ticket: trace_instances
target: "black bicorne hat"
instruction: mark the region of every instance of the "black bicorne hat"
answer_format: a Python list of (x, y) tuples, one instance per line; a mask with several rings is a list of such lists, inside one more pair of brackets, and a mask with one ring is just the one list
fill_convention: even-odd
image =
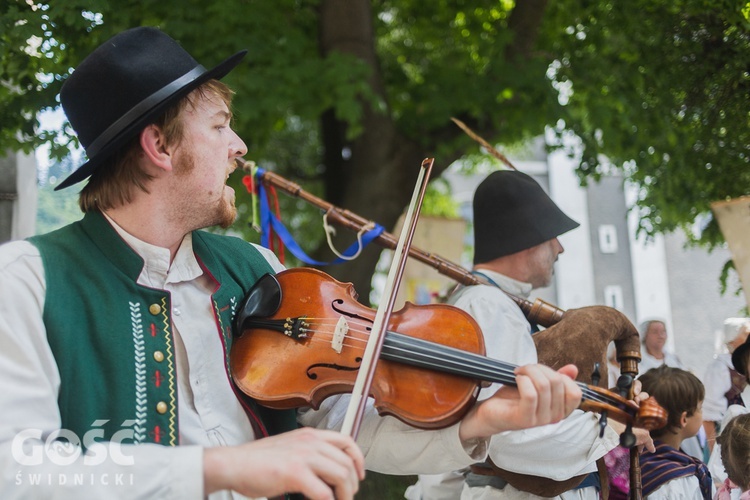
[(491, 173), (476, 189), (473, 200), (474, 248), (474, 264), (483, 263), (533, 247), (579, 226), (579, 224), (564, 214), (533, 178), (519, 171), (504, 170)]
[(60, 99), (65, 113), (86, 152), (88, 160), (57, 186), (56, 190), (68, 187), (87, 178), (108, 158), (174, 103), (209, 79), (220, 79), (239, 63), (248, 51), (241, 51), (228, 58), (212, 69), (206, 70), (173, 39), (158, 29), (151, 27), (139, 27), (119, 33), (96, 49), (80, 63), (61, 88)]

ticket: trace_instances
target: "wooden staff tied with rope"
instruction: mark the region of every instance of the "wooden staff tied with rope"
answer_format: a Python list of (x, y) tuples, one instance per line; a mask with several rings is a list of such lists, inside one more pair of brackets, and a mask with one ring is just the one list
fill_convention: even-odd
[[(340, 226), (358, 233), (367, 227), (374, 227), (374, 223), (348, 210), (342, 209), (306, 191), (297, 184), (273, 172), (265, 171), (260, 175), (260, 181), (273, 186), (290, 195), (301, 199), (322, 210), (327, 216), (327, 220)], [(409, 256), (423, 263), (432, 267), (441, 274), (450, 278), (463, 285), (470, 285), (485, 284), (481, 278), (472, 274), (462, 267), (436, 254), (411, 246), (409, 250)], [(562, 319), (564, 311), (538, 298), (534, 302), (506, 293), (521, 309), (529, 320), (544, 327), (550, 327)], [(373, 241), (384, 247), (395, 251), (397, 244), (397, 239), (391, 234), (385, 231)], [(237, 159), (237, 164), (245, 170), (250, 163), (243, 159)]]

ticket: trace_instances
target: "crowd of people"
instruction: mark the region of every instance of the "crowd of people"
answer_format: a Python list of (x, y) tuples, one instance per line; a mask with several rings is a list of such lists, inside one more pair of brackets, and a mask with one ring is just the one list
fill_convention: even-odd
[[(367, 469), (390, 474), (419, 474), (419, 481), (404, 493), (411, 500), (465, 499), (598, 499), (609, 487), (604, 458), (617, 449), (626, 424), (578, 409), (583, 396), (572, 364), (554, 371), (540, 362), (533, 335), (537, 330), (507, 293), (522, 297), (551, 283), (556, 259), (565, 250), (557, 237), (579, 226), (556, 205), (532, 177), (517, 171), (492, 172), (477, 188), (474, 198), (474, 272), (481, 284), (458, 288), (447, 302), (469, 314), (481, 328), (488, 357), (513, 364), (516, 387), (495, 384), (481, 388), (476, 402), (456, 424), (440, 430), (418, 430), (393, 417), (378, 415), (372, 401), (366, 406), (356, 441), (340, 430), (350, 408), (348, 395), (329, 396), (318, 409), (269, 410), (239, 391), (232, 380), (230, 355), (238, 307), (260, 277), (285, 270), (271, 251), (235, 238), (200, 230), (209, 226), (229, 227), (237, 217), (233, 191), (225, 182), (248, 148), (231, 127), (233, 91), (220, 81), (246, 54), (242, 50), (207, 70), (161, 29), (142, 27), (124, 31), (101, 45), (76, 67), (63, 86), (59, 100), (89, 159), (58, 186), (61, 190), (85, 181), (78, 199), (84, 218), (57, 231), (0, 246), (0, 377), (5, 385), (0, 395), (0, 498), (267, 498), (300, 495), (313, 499), (353, 499)], [(712, 387), (706, 387), (665, 350), (666, 322), (652, 319), (642, 325), (642, 374), (631, 391), (637, 403), (652, 395), (669, 413), (667, 426), (653, 431), (634, 429), (646, 498), (728, 498), (750, 489), (749, 422), (740, 397), (747, 379), (750, 350), (746, 332), (733, 340)], [(717, 486), (704, 462), (680, 448), (706, 427), (724, 477)], [(572, 310), (565, 321), (585, 322), (588, 316)], [(702, 414), (703, 400), (718, 412)]]

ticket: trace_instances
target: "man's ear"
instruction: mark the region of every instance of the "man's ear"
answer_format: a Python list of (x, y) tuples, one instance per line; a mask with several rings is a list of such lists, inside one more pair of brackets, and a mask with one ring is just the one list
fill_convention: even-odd
[(158, 126), (151, 124), (144, 128), (141, 132), (139, 138), (141, 147), (147, 159), (159, 168), (168, 171), (172, 171), (172, 152), (166, 143), (166, 139), (162, 131)]

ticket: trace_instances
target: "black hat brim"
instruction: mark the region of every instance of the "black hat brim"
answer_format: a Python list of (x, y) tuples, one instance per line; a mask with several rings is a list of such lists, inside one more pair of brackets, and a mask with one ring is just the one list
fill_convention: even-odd
[(91, 175), (104, 162), (128, 142), (139, 134), (141, 130), (163, 113), (170, 106), (199, 86), (211, 79), (220, 79), (227, 75), (230, 71), (238, 65), (247, 53), (246, 49), (231, 56), (213, 68), (204, 72), (194, 79), (165, 97), (125, 127), (114, 137), (95, 155), (73, 172), (59, 184), (55, 187), (56, 191), (65, 188), (82, 181)]

